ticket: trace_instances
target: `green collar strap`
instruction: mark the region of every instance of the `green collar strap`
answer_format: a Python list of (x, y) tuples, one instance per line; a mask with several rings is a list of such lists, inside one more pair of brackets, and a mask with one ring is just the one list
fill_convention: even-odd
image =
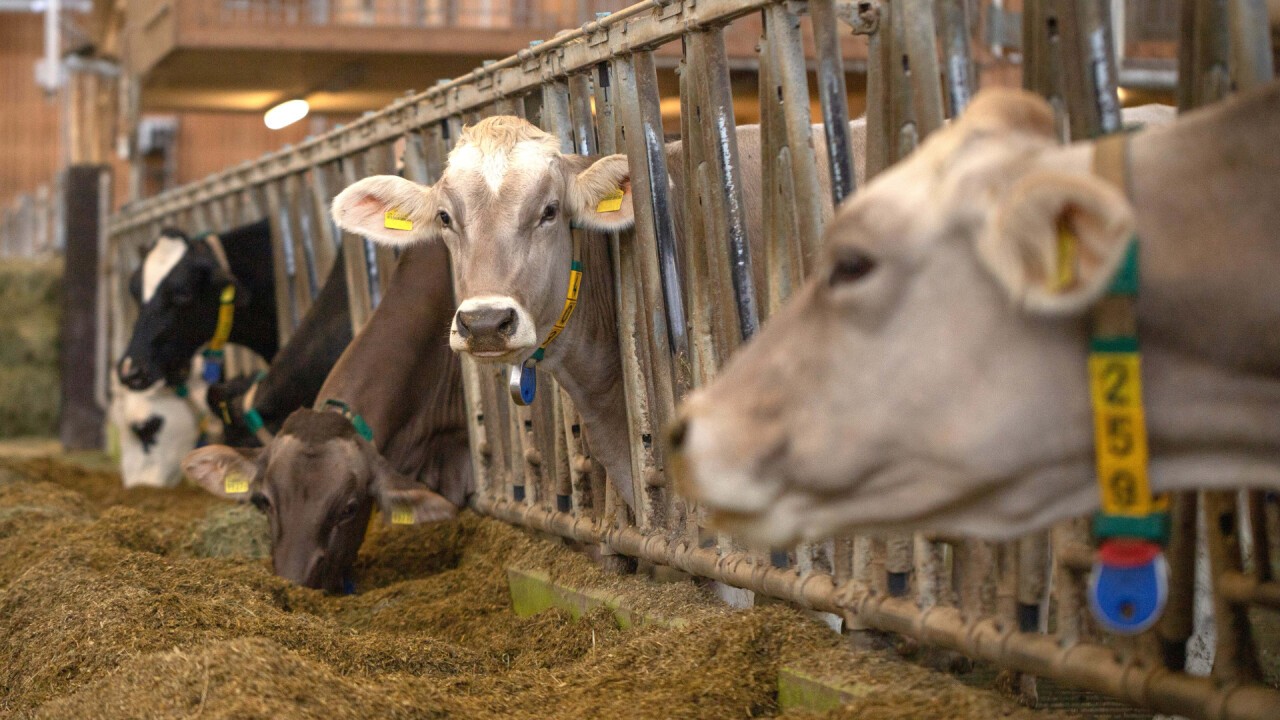
[(326, 399), (322, 405), (322, 409), (328, 410), (332, 409), (338, 412), (350, 422), (355, 429), (357, 433), (367, 441), (373, 442), (373, 431), (361, 415), (352, 411), (349, 405), (341, 400), (333, 399)]

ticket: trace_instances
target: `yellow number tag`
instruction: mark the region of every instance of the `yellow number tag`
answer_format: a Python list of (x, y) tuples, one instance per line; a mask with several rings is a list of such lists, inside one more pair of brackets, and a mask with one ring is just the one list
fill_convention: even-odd
[(397, 504), (392, 506), (391, 519), (391, 523), (397, 525), (410, 525), (414, 524), (415, 514), (413, 509), (410, 505)]
[(1093, 352), (1089, 358), (1089, 374), (1094, 416), (1097, 470), (1100, 486), (1103, 511), (1110, 515), (1142, 516), (1165, 508), (1166, 500), (1152, 498), (1147, 472), (1148, 448), (1140, 378), (1140, 355), (1134, 352)]
[(227, 495), (237, 495), (249, 492), (249, 481), (247, 477), (238, 471), (230, 471), (224, 477), (224, 490)]
[(618, 212), (622, 206), (622, 201), (625, 196), (623, 190), (617, 189), (603, 198), (596, 207), (596, 212), (602, 213)]
[(384, 228), (405, 231), (410, 231), (414, 228), (411, 220), (397, 209), (393, 209), (385, 212), (384, 217)]

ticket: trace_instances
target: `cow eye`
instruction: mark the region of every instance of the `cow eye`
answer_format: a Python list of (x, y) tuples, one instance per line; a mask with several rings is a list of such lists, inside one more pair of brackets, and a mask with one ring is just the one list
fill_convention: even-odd
[(359, 509), (359, 505), (356, 500), (352, 499), (347, 503), (342, 512), (341, 516), (341, 520), (345, 521), (355, 517)]
[(861, 253), (852, 253), (836, 258), (832, 266), (828, 280), (829, 286), (833, 287), (858, 281), (870, 274), (876, 268), (876, 262), (870, 257)]
[(540, 220), (540, 224), (545, 225), (554, 222), (558, 214), (558, 205), (555, 203), (550, 203), (543, 210)]
[(450, 214), (444, 210), (440, 210), (438, 213), (438, 218), (443, 227), (448, 228), (452, 227), (452, 220)]
[(194, 298), (192, 293), (187, 290), (176, 290), (171, 295), (172, 302), (177, 305), (187, 305), (192, 302)]
[(271, 502), (262, 492), (254, 492), (250, 499), (252, 503), (259, 511), (268, 512), (271, 507)]

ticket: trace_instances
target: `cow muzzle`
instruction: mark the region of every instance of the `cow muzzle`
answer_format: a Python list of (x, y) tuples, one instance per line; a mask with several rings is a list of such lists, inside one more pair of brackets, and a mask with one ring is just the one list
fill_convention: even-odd
[(667, 439), (673, 460), (672, 465), (678, 492), (697, 501), (714, 517), (718, 515), (736, 520), (732, 524), (766, 515), (783, 488), (782, 475), (776, 471), (786, 455), (787, 441), (782, 437), (773, 442), (757, 437), (748, 442), (737, 442), (731, 434), (734, 429), (717, 422), (714, 415), (696, 414), (687, 410), (668, 428)]
[(121, 383), (130, 390), (139, 391), (145, 390), (155, 384), (160, 378), (154, 377), (145, 364), (136, 360), (131, 356), (125, 356), (120, 362), (117, 369), (118, 377)]
[(504, 362), (526, 352), (536, 345), (536, 332), (533, 320), (521, 304), (509, 297), (490, 296), (470, 299), (463, 302), (455, 314), (450, 341), (451, 346), (455, 351), (467, 353), (483, 361)]

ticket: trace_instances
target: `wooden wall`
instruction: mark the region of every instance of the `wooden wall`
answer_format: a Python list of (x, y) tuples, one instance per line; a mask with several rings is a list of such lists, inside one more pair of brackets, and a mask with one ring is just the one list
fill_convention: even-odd
[(176, 180), (179, 185), (198, 180), (210, 174), (278, 149), (284, 145), (297, 143), (308, 135), (330, 127), (323, 118), (308, 117), (288, 127), (273, 131), (265, 127), (262, 114), (202, 112), (178, 113), (179, 123), (177, 141), (177, 153)]
[(0, 18), (0, 87), (5, 92), (0, 101), (0, 208), (7, 207), (16, 195), (34, 190), (39, 184), (51, 182), (58, 165), (60, 141), (58, 104), (46, 99), (34, 79), (34, 63), (42, 54), (42, 16), (28, 13), (4, 13)]

